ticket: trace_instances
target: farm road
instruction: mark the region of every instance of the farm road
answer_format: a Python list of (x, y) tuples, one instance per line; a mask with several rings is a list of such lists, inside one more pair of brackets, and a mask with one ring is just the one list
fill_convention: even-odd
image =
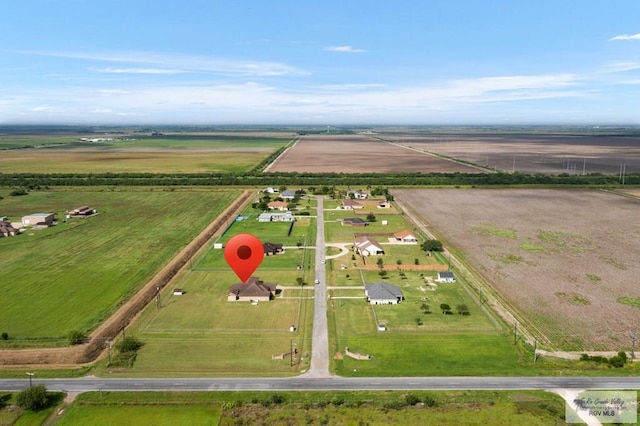
[(311, 362), (309, 371), (303, 376), (316, 378), (327, 377), (332, 377), (329, 371), (329, 356), (328, 333), (327, 317), (326, 294), (326, 277), (324, 265), (325, 251), (323, 197), (324, 196), (317, 196), (317, 230), (315, 268), (315, 277), (320, 283), (315, 286), (314, 314), (312, 336), (312, 341)]

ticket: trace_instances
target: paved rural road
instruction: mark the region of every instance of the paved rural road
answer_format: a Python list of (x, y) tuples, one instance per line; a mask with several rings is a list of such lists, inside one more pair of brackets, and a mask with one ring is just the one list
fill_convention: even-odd
[[(92, 377), (72, 379), (41, 379), (33, 378), (33, 384), (44, 384), (49, 391), (81, 392), (94, 391), (254, 391), (337, 390), (545, 390), (568, 389), (635, 390), (640, 390), (640, 377), (622, 377), (618, 378), (604, 377), (416, 377), (394, 378), (345, 378), (333, 377), (313, 378), (302, 376), (291, 378), (182, 378), (161, 379), (129, 378), (105, 379)], [(29, 380), (25, 379), (0, 379), (0, 391), (19, 391), (29, 386)]]
[(324, 261), (325, 257), (324, 221), (323, 196), (317, 196), (317, 219), (315, 271), (315, 279), (319, 280), (319, 284), (315, 285), (314, 302), (314, 313), (312, 335), (312, 345), (310, 369), (304, 376), (317, 378), (322, 377), (331, 377), (329, 371), (329, 351), (327, 322), (326, 287), (326, 278)]

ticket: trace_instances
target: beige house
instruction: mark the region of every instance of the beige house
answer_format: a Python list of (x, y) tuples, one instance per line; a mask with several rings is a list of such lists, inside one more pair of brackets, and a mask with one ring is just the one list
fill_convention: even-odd
[(258, 277), (250, 277), (246, 283), (239, 283), (235, 284), (229, 288), (228, 301), (246, 301), (250, 302), (265, 301), (269, 301), (275, 297), (276, 288), (276, 284), (261, 282)]
[(394, 238), (398, 241), (406, 243), (417, 243), (418, 240), (415, 234), (409, 231), (404, 230), (399, 232), (394, 233)]
[(287, 211), (288, 209), (288, 203), (283, 201), (272, 201), (267, 204), (268, 209), (273, 210)]
[(54, 213), (35, 213), (30, 215), (24, 216), (22, 219), (22, 224), (25, 226), (49, 226), (53, 225), (54, 221)]
[(342, 202), (342, 209), (352, 210), (357, 209), (363, 209), (364, 207), (365, 206), (357, 201), (350, 199), (344, 199)]

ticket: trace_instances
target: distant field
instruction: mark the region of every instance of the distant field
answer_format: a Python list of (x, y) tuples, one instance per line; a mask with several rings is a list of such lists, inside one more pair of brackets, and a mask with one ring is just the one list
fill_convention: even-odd
[[(250, 170), (262, 161), (270, 154), (290, 141), (290, 138), (234, 136), (169, 135), (156, 137), (133, 136), (106, 142), (78, 142), (79, 137), (55, 136), (39, 136), (0, 138), (0, 149), (7, 149), (1, 152), (5, 160), (0, 165), (0, 173), (134, 173), (156, 173), (241, 172)], [(26, 149), (10, 149), (20, 146), (33, 146)]]
[(640, 225), (637, 219), (640, 212), (640, 200), (597, 190), (508, 189), (504, 190), (394, 190), (395, 197), (415, 210), (446, 243), (468, 261), (476, 273), (481, 274), (516, 310), (531, 321), (556, 347), (571, 350), (622, 350), (631, 348), (630, 334), (635, 331), (640, 318), (637, 300), (637, 278), (640, 274), (640, 239)]
[(405, 146), (483, 166), (491, 169), (529, 173), (546, 173), (557, 174), (564, 173), (581, 175), (590, 173), (619, 174), (624, 166), (626, 173), (640, 173), (640, 136), (606, 136), (551, 134), (508, 134), (492, 134), (383, 135), (384, 139), (393, 141)]
[[(66, 336), (71, 330), (90, 331), (99, 324), (193, 238), (239, 195), (240, 191), (213, 191), (194, 188), (174, 190), (151, 188), (141, 190), (133, 188), (123, 191), (83, 188), (73, 188), (73, 190), (33, 191), (26, 196), (16, 197), (7, 196), (8, 189), (3, 190), (0, 211), (12, 221), (19, 221), (23, 215), (36, 212), (55, 212), (59, 221), (56, 226), (42, 230), (29, 230), (16, 237), (0, 238), (0, 290), (10, 302), (0, 312), (0, 330), (8, 333), (11, 339), (6, 344), (26, 343), (25, 339), (37, 339), (35, 343), (46, 344), (50, 339), (61, 338), (66, 345)], [(99, 210), (97, 216), (63, 222), (66, 211), (86, 204)]]
[(307, 172), (318, 173), (327, 172), (360, 173), (413, 172), (478, 172), (478, 169), (434, 156), (398, 146), (370, 137), (362, 135), (315, 135), (301, 137), (299, 141), (276, 161), (270, 171), (275, 172)]

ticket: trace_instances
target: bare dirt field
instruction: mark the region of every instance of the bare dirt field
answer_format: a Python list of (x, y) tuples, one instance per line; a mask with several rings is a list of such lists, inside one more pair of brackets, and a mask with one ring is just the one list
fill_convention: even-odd
[(275, 172), (300, 172), (323, 173), (327, 172), (350, 173), (359, 173), (428, 172), (459, 172), (463, 173), (478, 172), (478, 169), (407, 148), (400, 147), (396, 145), (363, 135), (308, 135), (302, 137), (293, 147), (285, 152), (272, 166), (268, 171)]
[(626, 173), (640, 173), (640, 137), (548, 135), (524, 134), (500, 135), (471, 135), (403, 136), (391, 136), (383, 135), (384, 139), (427, 152), (439, 154), (498, 170), (531, 173), (552, 173), (587, 174), (592, 173), (619, 174), (622, 167), (626, 169)]
[(598, 190), (507, 189), (394, 190), (393, 195), (423, 218), (424, 222), (451, 248), (462, 255), (475, 271), (481, 275), (521, 314), (534, 323), (556, 348), (568, 350), (631, 350), (631, 333), (640, 331), (640, 295), (638, 291), (640, 248), (640, 199)]

